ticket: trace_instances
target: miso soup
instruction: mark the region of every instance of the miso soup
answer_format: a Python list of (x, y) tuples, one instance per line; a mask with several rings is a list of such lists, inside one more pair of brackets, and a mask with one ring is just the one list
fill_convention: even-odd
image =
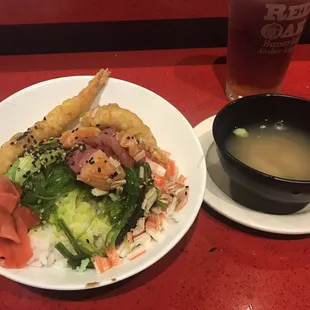
[(265, 123), (256, 124), (252, 125), (247, 128), (237, 128), (230, 136), (226, 143), (227, 150), (237, 159), (247, 165), (257, 170), (273, 176), (290, 179), (301, 180), (310, 180), (310, 135), (286, 125), (282, 122), (272, 123), (265, 122)]

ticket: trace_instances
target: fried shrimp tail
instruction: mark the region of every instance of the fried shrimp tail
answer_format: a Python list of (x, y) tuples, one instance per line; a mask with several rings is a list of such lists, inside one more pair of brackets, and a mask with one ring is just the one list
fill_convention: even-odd
[(158, 147), (156, 140), (148, 126), (144, 124), (142, 120), (134, 113), (126, 109), (120, 107), (115, 103), (97, 107), (91, 110), (83, 115), (80, 121), (81, 125), (87, 127), (94, 127), (99, 125), (102, 127), (111, 127), (119, 131), (124, 131), (128, 134), (137, 138), (137, 139), (146, 151), (149, 151), (153, 156), (155, 158), (161, 162), (166, 163), (169, 161), (167, 154)]
[(82, 112), (91, 105), (99, 91), (100, 91), (106, 82), (110, 74), (110, 71), (101, 69), (82, 91), (79, 94), (69, 99), (65, 100), (62, 104), (57, 106), (46, 115), (42, 120), (35, 123), (33, 127), (29, 128), (26, 132), (15, 134), (10, 140), (3, 144), (0, 150), (0, 175), (3, 175), (7, 170), (23, 152), (37, 142), (53, 137), (59, 137), (67, 126), (80, 116)]

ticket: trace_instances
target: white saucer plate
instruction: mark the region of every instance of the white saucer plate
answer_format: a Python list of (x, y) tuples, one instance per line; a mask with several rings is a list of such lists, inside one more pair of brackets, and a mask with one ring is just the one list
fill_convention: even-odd
[[(232, 199), (232, 184), (228, 176), (223, 169), (221, 165), (217, 154), (212, 132), (212, 127), (215, 116), (212, 116), (199, 124), (195, 127), (195, 131), (199, 139), (206, 157), (207, 167), (207, 179), (204, 200), (208, 205), (221, 214), (234, 221), (248, 227), (267, 232), (282, 234), (295, 235), (306, 234), (310, 233), (310, 203), (296, 213), (285, 215), (277, 215), (260, 212), (245, 206)], [(241, 196), (249, 195), (241, 191)]]

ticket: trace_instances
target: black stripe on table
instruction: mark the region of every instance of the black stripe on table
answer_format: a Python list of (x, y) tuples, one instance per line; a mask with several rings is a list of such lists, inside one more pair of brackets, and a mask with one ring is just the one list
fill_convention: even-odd
[[(38, 24), (22, 25), (0, 25), (0, 55), (7, 55), (53, 53), (95, 52), (104, 51), (140, 50), (161, 49), (191, 48), (214, 47), (221, 47), (226, 46), (227, 38), (227, 28), (228, 22), (227, 18), (200, 18), (198, 19), (177, 19), (134, 21), (104, 22), (78, 23)], [(310, 43), (310, 20), (308, 20), (305, 30), (300, 41), (301, 44)]]

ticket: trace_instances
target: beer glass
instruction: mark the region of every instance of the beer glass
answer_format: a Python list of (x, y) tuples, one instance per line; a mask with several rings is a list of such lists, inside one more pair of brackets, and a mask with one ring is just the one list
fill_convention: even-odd
[(276, 93), (280, 91), (281, 84), (288, 68), (294, 49), (298, 42), (310, 11), (310, 0), (230, 0), (229, 24), (228, 35), (228, 43), (226, 93), (227, 97), (232, 100), (245, 96), (262, 93)]

